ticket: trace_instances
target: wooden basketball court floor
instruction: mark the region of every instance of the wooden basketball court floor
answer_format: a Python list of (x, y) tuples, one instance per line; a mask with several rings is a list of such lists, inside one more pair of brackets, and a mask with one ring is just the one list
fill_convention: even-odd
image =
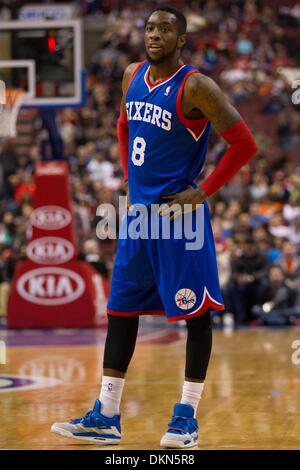
[[(8, 331), (0, 329), (0, 339), (6, 343), (6, 364), (0, 366), (0, 449), (41, 449), (146, 450), (159, 449), (159, 442), (171, 415), (173, 404), (179, 400), (184, 368), (185, 329), (164, 324), (145, 323), (141, 326), (137, 347), (128, 373), (122, 405), (123, 444), (117, 447), (100, 447), (61, 437), (50, 432), (50, 426), (55, 421), (65, 421), (79, 417), (90, 409), (99, 392), (99, 387), (105, 330)], [(200, 443), (198, 449), (300, 449), (300, 365), (292, 363), (292, 343), (300, 338), (300, 329), (246, 329), (233, 332), (214, 331), (213, 354), (206, 382), (205, 392), (199, 407)]]

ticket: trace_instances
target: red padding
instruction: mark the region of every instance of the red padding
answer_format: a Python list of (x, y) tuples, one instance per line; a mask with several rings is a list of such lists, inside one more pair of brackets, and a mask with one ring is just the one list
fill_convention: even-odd
[(129, 134), (128, 127), (127, 116), (126, 112), (121, 109), (120, 111), (120, 115), (117, 122), (117, 134), (119, 145), (120, 156), (120, 160), (123, 172), (124, 178), (126, 181), (128, 178), (128, 150)]
[(221, 133), (222, 137), (227, 141), (230, 146), (225, 153), (213, 171), (199, 186), (210, 196), (218, 190), (234, 176), (239, 170), (243, 166), (255, 155), (258, 149), (255, 141), (249, 129), (243, 119)]

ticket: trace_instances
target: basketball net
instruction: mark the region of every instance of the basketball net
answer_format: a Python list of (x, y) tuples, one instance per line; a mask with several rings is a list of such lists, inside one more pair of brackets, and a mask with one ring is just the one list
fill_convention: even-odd
[(12, 88), (7, 88), (4, 92), (1, 98), (0, 103), (0, 139), (10, 137), (12, 138), (16, 136), (16, 126), (18, 113), (22, 104), (24, 100), (25, 95), (24, 90), (20, 89)]

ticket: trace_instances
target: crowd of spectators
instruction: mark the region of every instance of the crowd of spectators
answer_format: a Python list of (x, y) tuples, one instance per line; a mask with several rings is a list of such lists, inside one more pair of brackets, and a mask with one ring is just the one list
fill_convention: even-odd
[[(297, 60), (300, 56), (300, 5), (293, 2), (275, 2), (247, 0), (231, 1), (208, 0), (188, 2), (168, 1), (182, 8), (188, 19), (188, 40), (183, 52), (182, 60), (216, 79), (228, 97), (241, 111), (253, 132), (259, 145), (259, 154), (210, 200), (221, 285), (227, 310), (233, 314), (237, 324), (261, 322), (268, 324), (295, 324), (300, 316), (300, 105), (292, 100), (294, 79), (299, 77), (300, 65)], [(99, 40), (99, 45), (88, 65), (88, 95), (86, 105), (81, 109), (64, 109), (59, 114), (60, 127), (64, 144), (64, 157), (69, 162), (74, 212), (74, 223), (78, 239), (79, 257), (93, 260), (97, 269), (108, 278), (111, 274), (116, 246), (116, 240), (99, 241), (96, 236), (96, 207), (105, 202), (117, 204), (118, 197), (124, 190), (116, 133), (116, 120), (119, 112), (122, 73), (128, 64), (144, 59), (143, 40), (144, 22), (153, 7), (161, 2), (132, 1), (121, 2), (100, 2), (83, 2), (86, 14), (105, 15), (106, 27)], [(0, 315), (5, 313), (5, 302), (15, 263), (26, 256), (26, 226), (32, 209), (31, 198), (34, 191), (34, 170), (36, 162), (44, 158), (39, 134), (27, 157), (16, 158), (13, 140), (3, 145), (0, 154), (0, 177), (2, 181), (0, 211), (0, 280), (1, 292)], [(222, 156), (226, 143), (214, 132), (211, 137), (204, 173), (209, 173)]]

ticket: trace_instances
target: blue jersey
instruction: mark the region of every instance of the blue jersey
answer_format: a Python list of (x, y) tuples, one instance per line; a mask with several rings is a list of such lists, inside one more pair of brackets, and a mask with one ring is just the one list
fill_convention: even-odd
[[(158, 218), (159, 229), (166, 225), (170, 228), (170, 236), (165, 238), (161, 236), (164, 231), (159, 231), (160, 237), (120, 237), (114, 266), (110, 295), (108, 303), (108, 314), (118, 316), (165, 315), (169, 322), (196, 317), (202, 314), (208, 309), (223, 310), (224, 306), (218, 278), (216, 258), (208, 205), (205, 200), (197, 209), (184, 216), (183, 225), (188, 224), (196, 235), (201, 234), (201, 243), (190, 250), (187, 246), (188, 235), (184, 230), (181, 237), (175, 236), (175, 226), (182, 223), (179, 218), (173, 223), (169, 224), (168, 216)], [(161, 196), (182, 191), (197, 178), (202, 169), (207, 148), (210, 124), (207, 119), (189, 120), (183, 114), (181, 108), (182, 95), (186, 80), (191, 73), (199, 72), (188, 65), (182, 65), (170, 76), (154, 84), (149, 83), (150, 64), (146, 61), (141, 63), (133, 76), (128, 88), (126, 98), (126, 107), (129, 130), (129, 143), (128, 174), (130, 200), (132, 204), (144, 204), (148, 206), (152, 203), (163, 202)], [(136, 214), (128, 211), (122, 222), (121, 234), (125, 234), (129, 225), (136, 226)], [(146, 217), (142, 219), (138, 218), (148, 229), (147, 233), (152, 235), (153, 223), (152, 217)]]
[(150, 64), (147, 60), (140, 64), (129, 85), (126, 96), (126, 107), (129, 131), (128, 176), (130, 202), (148, 205), (161, 201), (161, 195), (172, 194), (186, 189), (199, 175), (203, 166), (207, 149), (210, 126), (208, 119), (190, 120), (185, 117), (181, 110), (181, 100), (185, 81), (191, 73), (200, 72), (189, 65), (180, 65), (172, 75), (154, 84), (149, 81)]

